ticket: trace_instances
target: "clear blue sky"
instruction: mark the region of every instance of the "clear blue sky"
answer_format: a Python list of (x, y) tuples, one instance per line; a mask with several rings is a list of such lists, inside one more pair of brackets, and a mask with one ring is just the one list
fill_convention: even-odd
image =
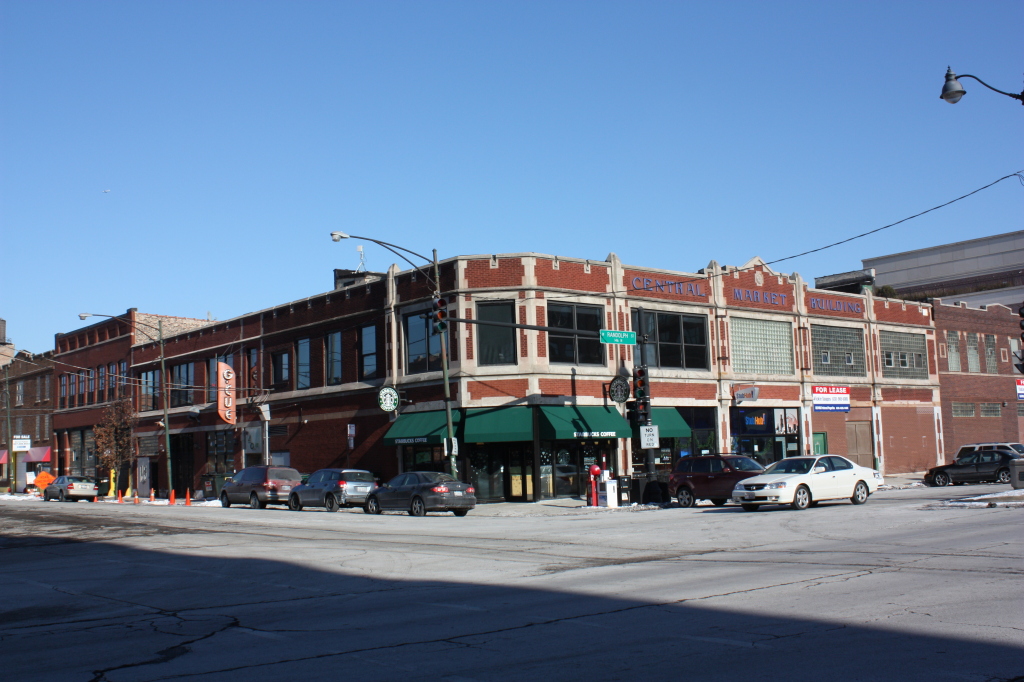
[[(223, 319), (331, 289), (333, 268), (357, 266), (356, 243), (329, 241), (333, 229), (369, 235), (440, 256), (528, 251), (601, 259), (613, 250), (627, 263), (694, 272), (711, 260), (738, 266), (751, 257), (778, 258), (904, 218), (1024, 168), (1023, 106), (968, 79), (963, 101), (951, 106), (938, 98), (947, 65), (1015, 93), (1024, 84), (1024, 3), (1018, 2), (315, 2), (61, 2), (5, 0), (0, 6), (0, 246), (4, 279), (0, 311), (17, 346), (38, 352), (52, 347), (54, 333), (79, 327), (78, 312), (120, 313), (132, 306), (146, 312)], [(862, 258), (1023, 228), (1024, 189), (1012, 179), (956, 205), (858, 242), (778, 266), (807, 278), (858, 268)], [(377, 246), (366, 246), (369, 269), (384, 270), (394, 259)]]

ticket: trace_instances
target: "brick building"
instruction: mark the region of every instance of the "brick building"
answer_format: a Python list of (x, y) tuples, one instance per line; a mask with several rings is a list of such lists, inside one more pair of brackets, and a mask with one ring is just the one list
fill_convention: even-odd
[(1020, 319), (1014, 310), (998, 304), (972, 308), (959, 301), (948, 303), (936, 298), (933, 302), (936, 330), (939, 340), (939, 366), (947, 460), (951, 460), (962, 444), (978, 442), (1020, 442), (1022, 403), (1018, 401), (1017, 380), (1024, 378), (1014, 367), (1014, 354), (1019, 348)]
[[(53, 372), (52, 351), (36, 354), (25, 351), (17, 351), (12, 354), (12, 361), (3, 367), (0, 378), (4, 382), (0, 389), (8, 392), (10, 400), (10, 415), (0, 413), (0, 464), (3, 468), (3, 479), (10, 482), (16, 473), (15, 489), (20, 492), (26, 485), (32, 483), (36, 474), (51, 467), (53, 391)], [(10, 452), (10, 434), (31, 436), (31, 449), (12, 458)]]
[[(441, 262), (441, 286), (452, 317), (590, 331), (637, 329), (641, 313), (649, 344), (654, 422), (661, 427), (660, 468), (670, 468), (678, 456), (695, 452), (742, 452), (770, 463), (785, 456), (827, 450), (893, 472), (924, 470), (942, 459), (942, 430), (935, 334), (930, 305), (813, 290), (799, 276), (774, 272), (758, 258), (738, 268), (711, 263), (697, 274), (623, 265), (613, 253), (604, 262), (526, 253), (459, 257)], [(161, 451), (163, 400), (168, 399), (174, 486), (217, 493), (214, 477), (263, 460), (259, 403), (269, 407), (269, 460), (308, 471), (327, 466), (361, 466), (386, 479), (404, 470), (444, 467), (445, 419), (439, 341), (426, 318), (434, 286), (421, 273), (392, 267), (387, 273), (336, 279), (335, 290), (165, 337), (167, 380), (159, 376), (159, 345), (149, 341), (132, 346), (130, 374), (138, 385), (140, 453), (166, 467)], [(449, 329), (452, 401), (460, 475), (474, 484), (481, 499), (529, 500), (581, 493), (584, 467), (596, 462), (622, 475), (643, 464), (633, 428), (606, 392), (613, 376), (632, 374), (636, 350), (631, 346), (613, 346), (570, 333), (455, 323)], [(223, 423), (214, 410), (210, 366), (220, 360), (232, 366), (238, 377), (240, 405), (237, 424)], [(376, 393), (383, 384), (397, 386), (405, 399), (396, 418), (377, 407)], [(814, 398), (820, 391), (849, 396), (849, 409)], [(758, 388), (757, 400), (738, 401), (733, 394), (749, 386)]]
[(130, 370), (134, 348), (139, 344), (156, 339), (161, 324), (166, 337), (188, 329), (209, 324), (206, 320), (161, 316), (142, 313), (133, 308), (116, 317), (101, 316), (101, 321), (72, 331), (55, 335), (54, 362), (55, 401), (53, 419), (53, 445), (57, 474), (97, 476), (97, 456), (93, 434), (94, 427), (101, 421), (108, 406), (136, 382)]

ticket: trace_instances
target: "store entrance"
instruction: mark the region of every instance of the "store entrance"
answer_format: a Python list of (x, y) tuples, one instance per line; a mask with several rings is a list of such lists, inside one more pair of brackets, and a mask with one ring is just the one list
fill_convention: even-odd
[(470, 451), (468, 458), (469, 468), (468, 474), (469, 482), (475, 487), (477, 499), (481, 501), (528, 501), (533, 499), (533, 455), (531, 442), (521, 443), (499, 443), (479, 444), (466, 446)]
[(599, 439), (584, 441), (559, 441), (543, 442), (541, 446), (541, 496), (545, 498), (574, 497), (585, 499), (588, 492), (589, 481), (588, 468), (595, 464), (605, 468), (616, 469), (616, 445), (614, 439)]

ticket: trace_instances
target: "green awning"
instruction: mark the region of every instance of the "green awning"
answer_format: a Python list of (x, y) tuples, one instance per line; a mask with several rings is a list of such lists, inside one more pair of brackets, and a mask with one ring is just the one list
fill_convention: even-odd
[(464, 424), (464, 438), (467, 443), (511, 442), (533, 441), (533, 409), (525, 406), (467, 409)]
[[(653, 424), (659, 426), (659, 438), (688, 438), (691, 434), (691, 429), (685, 420), (676, 408), (668, 407), (654, 407), (651, 412)], [(639, 428), (634, 428), (634, 436), (639, 438)]]
[[(440, 444), (447, 435), (447, 424), (445, 411), (439, 411), (416, 412), (401, 414), (390, 428), (384, 438), (384, 444), (389, 446), (415, 444)], [(459, 410), (452, 410), (453, 427), (456, 437), (461, 439), (461, 423), (462, 416)]]
[(614, 408), (598, 406), (541, 406), (542, 417), (541, 424), (541, 435), (542, 439), (557, 440), (597, 438), (631, 438), (632, 430), (628, 422)]

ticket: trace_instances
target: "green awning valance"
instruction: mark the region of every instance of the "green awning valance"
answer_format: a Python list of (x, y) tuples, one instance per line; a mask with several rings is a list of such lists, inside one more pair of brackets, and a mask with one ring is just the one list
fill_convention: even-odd
[[(440, 444), (447, 435), (447, 424), (445, 411), (441, 411), (416, 412), (401, 414), (390, 428), (384, 438), (384, 445), (390, 446), (416, 444)], [(457, 438), (462, 438), (461, 425), (462, 413), (458, 410), (453, 410), (452, 415), (454, 432)]]
[(533, 441), (533, 409), (525, 406), (467, 409), (464, 424), (464, 438), (467, 443), (510, 442)]
[[(653, 407), (651, 413), (653, 424), (659, 426), (659, 438), (688, 438), (691, 434), (691, 429), (685, 420), (676, 408), (668, 407)], [(634, 436), (639, 438), (639, 429), (634, 427)]]
[(615, 408), (599, 406), (541, 406), (542, 417), (541, 424), (541, 438), (551, 440), (602, 438), (629, 438), (633, 435), (630, 425)]

